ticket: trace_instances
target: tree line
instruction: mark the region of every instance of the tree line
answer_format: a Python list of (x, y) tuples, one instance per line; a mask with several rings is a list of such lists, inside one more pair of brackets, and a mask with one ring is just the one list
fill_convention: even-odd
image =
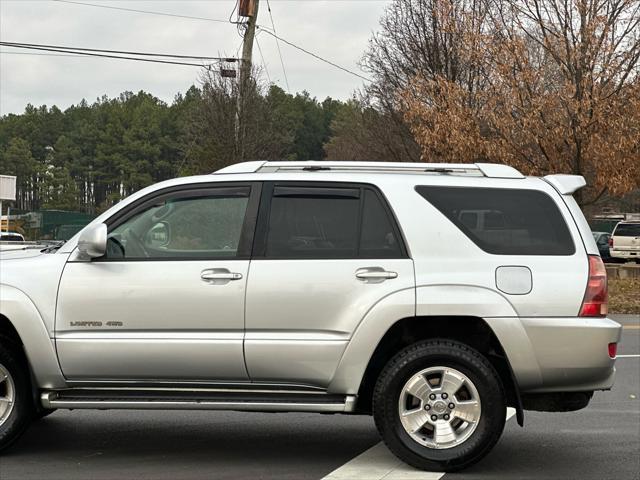
[[(18, 176), (16, 209), (33, 210), (48, 208), (100, 212), (119, 200), (147, 185), (176, 176), (207, 173), (240, 160), (236, 146), (237, 140), (235, 110), (236, 101), (235, 92), (221, 84), (213, 85), (206, 83), (199, 87), (193, 86), (184, 94), (177, 95), (170, 105), (146, 92), (126, 92), (115, 98), (104, 97), (92, 103), (83, 101), (63, 111), (56, 107), (28, 105), (22, 115), (9, 114), (0, 118), (0, 173)], [(256, 84), (251, 96), (251, 131), (245, 134), (243, 158), (274, 160), (321, 159), (325, 157), (323, 147), (330, 135), (330, 124), (343, 103), (329, 98), (320, 102), (305, 92), (291, 96), (275, 85), (260, 89)]]

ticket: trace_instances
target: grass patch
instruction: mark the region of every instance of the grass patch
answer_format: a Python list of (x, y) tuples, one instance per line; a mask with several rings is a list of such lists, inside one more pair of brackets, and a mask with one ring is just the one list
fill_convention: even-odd
[(608, 280), (609, 296), (609, 312), (613, 313), (630, 314), (640, 314), (640, 278), (611, 279)]

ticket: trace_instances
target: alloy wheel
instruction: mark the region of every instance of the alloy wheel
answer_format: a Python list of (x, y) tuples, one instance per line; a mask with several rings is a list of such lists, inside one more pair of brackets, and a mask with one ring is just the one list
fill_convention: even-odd
[(400, 394), (398, 407), (401, 424), (408, 435), (419, 444), (435, 449), (447, 449), (460, 445), (474, 433), (481, 416), (481, 401), (475, 385), (465, 374), (451, 367), (437, 366), (425, 369), (413, 375), (405, 384)]

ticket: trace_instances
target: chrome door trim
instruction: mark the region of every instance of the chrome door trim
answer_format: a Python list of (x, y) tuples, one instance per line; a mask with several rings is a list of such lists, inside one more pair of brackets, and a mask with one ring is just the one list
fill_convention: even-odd
[(326, 390), (315, 385), (288, 383), (272, 383), (264, 382), (260, 383), (244, 382), (211, 382), (181, 381), (135, 380), (74, 380), (66, 382), (69, 387), (81, 390), (136, 390), (190, 392), (231, 393), (294, 393), (325, 394)]

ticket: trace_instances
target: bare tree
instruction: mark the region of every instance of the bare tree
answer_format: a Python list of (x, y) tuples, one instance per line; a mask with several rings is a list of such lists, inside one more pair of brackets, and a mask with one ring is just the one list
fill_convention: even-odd
[(292, 141), (293, 132), (276, 121), (269, 96), (265, 94), (268, 87), (260, 82), (260, 70), (254, 69), (251, 76), (247, 77), (243, 98), (244, 105), (239, 109), (239, 85), (236, 79), (222, 78), (217, 71), (208, 69), (201, 74), (201, 99), (190, 123), (187, 159), (187, 165), (183, 173), (206, 173), (244, 160), (280, 160)]
[(475, 46), (464, 43), (472, 32), (479, 34), (488, 28), (488, 8), (484, 0), (396, 0), (388, 7), (381, 21), (381, 31), (372, 37), (368, 50), (363, 59), (363, 67), (373, 75), (375, 82), (368, 91), (384, 104), (395, 99), (389, 93), (406, 88), (412, 78), (418, 75), (427, 78), (441, 77), (460, 85), (471, 91), (479, 87), (481, 64), (473, 61), (472, 51)]
[(336, 119), (333, 126), (334, 136), (326, 147), (328, 158), (381, 160), (394, 161), (420, 161), (421, 152), (403, 115), (400, 93), (405, 90), (416, 75), (432, 78), (441, 76), (471, 91), (481, 88), (480, 82), (483, 77), (478, 70), (480, 63), (470, 62), (473, 46), (464, 44), (463, 39), (470, 28), (479, 32), (487, 28), (487, 9), (482, 0), (395, 0), (385, 11), (380, 23), (381, 29), (372, 38), (361, 63), (363, 68), (375, 79), (352, 103), (341, 118)]
[(325, 146), (326, 157), (330, 160), (372, 161), (418, 161), (420, 157), (420, 150), (402, 117), (401, 111), (387, 111), (373, 105), (373, 101), (367, 96), (361, 95), (353, 98), (343, 106), (339, 110), (331, 125), (332, 136)]

